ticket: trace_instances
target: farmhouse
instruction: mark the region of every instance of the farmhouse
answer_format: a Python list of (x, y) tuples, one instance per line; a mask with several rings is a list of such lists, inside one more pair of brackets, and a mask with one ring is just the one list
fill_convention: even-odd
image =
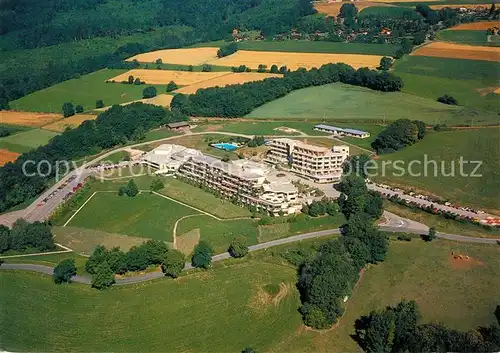
[(182, 131), (186, 130), (190, 128), (190, 126), (188, 122), (176, 122), (172, 123), (166, 124), (166, 126), (169, 130), (174, 131)]
[(268, 141), (267, 145), (270, 149), (266, 156), (266, 161), (275, 164), (289, 163), (291, 171), (315, 182), (322, 183), (334, 182), (340, 180), (342, 173), (342, 165), (349, 155), (349, 147), (344, 145), (340, 146), (335, 146), (331, 149), (324, 147), (317, 146), (286, 138), (281, 138)]
[(177, 145), (164, 144), (145, 155), (142, 162), (155, 168), (161, 173), (173, 173), (201, 184), (228, 197), (235, 197), (241, 202), (275, 214), (282, 213), (288, 214), (297, 212), (302, 206), (302, 202), (298, 196), (298, 190), (283, 173), (278, 173), (267, 165), (243, 159), (230, 162), (226, 162), (210, 156), (203, 155), (200, 151)]
[(354, 129), (336, 127), (322, 124), (321, 124), (314, 126), (314, 130), (319, 131), (330, 133), (334, 135), (345, 136), (360, 138), (366, 138), (370, 136), (369, 132), (362, 131)]

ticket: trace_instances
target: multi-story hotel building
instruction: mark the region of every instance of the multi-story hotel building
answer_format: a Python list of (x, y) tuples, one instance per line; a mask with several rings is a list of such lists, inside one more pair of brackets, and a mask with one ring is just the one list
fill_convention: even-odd
[(202, 184), (228, 197), (235, 197), (241, 202), (275, 214), (282, 212), (286, 214), (294, 213), (302, 208), (302, 202), (299, 198), (297, 189), (283, 173), (277, 172), (266, 165), (243, 159), (230, 162), (225, 162), (219, 159), (205, 155), (198, 151), (175, 145), (163, 145), (148, 153), (143, 159), (144, 163), (160, 169), (157, 172), (170, 173), (174, 172), (178, 175)]
[(340, 180), (342, 173), (342, 165), (349, 155), (349, 147), (344, 145), (328, 148), (309, 144), (296, 140), (285, 138), (280, 138), (268, 141), (267, 145), (270, 149), (266, 156), (266, 161), (275, 164), (281, 164), (286, 163), (290, 166), (291, 171), (315, 182), (322, 183), (334, 182)]

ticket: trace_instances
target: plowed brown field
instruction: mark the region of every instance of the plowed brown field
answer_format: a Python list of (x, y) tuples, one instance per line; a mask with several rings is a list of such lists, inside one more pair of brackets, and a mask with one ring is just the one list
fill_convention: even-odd
[(193, 72), (183, 71), (160, 70), (134, 69), (112, 78), (107, 81), (125, 82), (131, 74), (135, 78), (139, 77), (139, 78), (149, 84), (166, 84), (173, 80), (178, 85), (191, 85), (203, 81), (213, 79), (213, 78), (229, 74), (228, 72)]
[(430, 44), (419, 48), (410, 55), (449, 58), (465, 59), (476, 60), (493, 61), (495, 62), (500, 61), (500, 48), (480, 46), (474, 46), (440, 42), (434, 42)]
[(15, 161), (20, 154), (18, 153), (9, 151), (4, 149), (0, 149), (0, 167), (4, 165), (9, 162)]
[(195, 48), (173, 49), (160, 50), (136, 55), (130, 58), (126, 59), (126, 61), (133, 61), (134, 59), (140, 62), (146, 62), (150, 63), (154, 62), (158, 59), (162, 59), (163, 63), (186, 65), (199, 65), (204, 63), (209, 60), (217, 58), (217, 52), (219, 48), (213, 47), (207, 47), (205, 48)]
[(54, 121), (62, 118), (62, 114), (54, 114), (31, 112), (7, 111), (0, 111), (0, 123), (18, 125), (38, 127), (44, 125), (48, 124)]
[[(461, 24), (457, 26), (451, 28), (451, 30), (486, 30), (489, 28), (496, 26), (500, 26), (498, 21), (486, 21), (482, 22), (478, 22), (468, 23)], [(451, 5), (453, 6), (460, 7), (475, 8), (481, 6), (485, 7), (486, 6), (488, 7), (492, 5), (468, 4), (470, 5)], [(432, 5), (431, 8), (433, 8), (436, 6), (441, 6), (446, 7), (446, 5)]]
[(209, 64), (227, 66), (234, 66), (245, 65), (255, 70), (261, 63), (269, 67), (275, 63), (278, 67), (285, 65), (291, 70), (295, 70), (301, 67), (308, 69), (315, 67), (318, 68), (323, 64), (332, 63), (338, 63), (342, 62), (350, 65), (355, 68), (364, 67), (374, 68), (378, 66), (382, 57), (377, 55), (341, 54), (309, 53), (285, 52), (277, 52), (253, 51), (239, 50), (234, 54), (208, 62)]
[(63, 119), (61, 119), (50, 124), (44, 126), (41, 128), (48, 130), (60, 132), (64, 131), (67, 128), (75, 128), (79, 126), (83, 121), (90, 120), (94, 120), (98, 115), (83, 114), (79, 114)]
[(263, 80), (267, 78), (274, 77), (279, 77), (283, 76), (279, 74), (259, 73), (232, 73), (226, 75), (209, 80), (197, 83), (189, 86), (183, 87), (175, 91), (176, 93), (191, 94), (195, 93), (198, 89), (218, 86), (223, 87), (229, 85)]

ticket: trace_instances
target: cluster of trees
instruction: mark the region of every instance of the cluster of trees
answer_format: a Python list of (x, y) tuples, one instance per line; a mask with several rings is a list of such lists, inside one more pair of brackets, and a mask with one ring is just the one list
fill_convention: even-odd
[(146, 83), (143, 81), (138, 77), (134, 78), (134, 76), (133, 75), (129, 75), (126, 81), (124, 81), (120, 82), (124, 84), (128, 84), (133, 85), (131, 84), (137, 85), (141, 85)]
[(13, 225), (12, 229), (0, 224), (0, 253), (12, 250), (19, 252), (23, 252), (28, 250), (45, 251), (50, 251), (56, 249), (51, 228), (47, 223), (39, 222), (30, 223), (22, 219), (18, 219)]
[(130, 179), (126, 185), (121, 185), (118, 191), (118, 195), (121, 196), (126, 195), (130, 197), (135, 197), (139, 192), (138, 188), (136, 184), (133, 179)]
[(143, 98), (152, 98), (156, 96), (157, 95), (157, 91), (156, 87), (152, 86), (145, 87), (142, 93)]
[(273, 100), (280, 98), (294, 90), (312, 86), (317, 86), (337, 82), (341, 82), (382, 91), (398, 91), (403, 87), (402, 79), (390, 73), (361, 68), (357, 70), (348, 65), (340, 63), (338, 64), (327, 64), (318, 69), (314, 68), (310, 70), (302, 69), (292, 72), (286, 73), (283, 78), (269, 78), (262, 81), (239, 84), (222, 87), (216, 87), (198, 90), (195, 94), (187, 95), (179, 94), (174, 97), (171, 104), (172, 109), (187, 115), (200, 116), (239, 117), (249, 113), (255, 108)]
[(235, 258), (240, 258), (245, 256), (248, 252), (249, 251), (247, 242), (247, 238), (246, 238), (242, 236), (237, 236), (231, 243), (230, 247), (229, 247), (228, 251), (231, 256)]
[(260, 135), (256, 136), (249, 141), (248, 142), (247, 146), (250, 147), (256, 147), (261, 146), (265, 144), (265, 140), (264, 136)]
[(61, 161), (69, 161), (98, 153), (103, 149), (107, 149), (120, 144), (124, 144), (143, 137), (145, 132), (171, 122), (182, 121), (187, 117), (166, 110), (160, 107), (138, 103), (134, 103), (126, 106), (114, 106), (105, 112), (101, 113), (95, 120), (83, 122), (78, 128), (66, 131), (55, 137), (46, 145), (30, 151), (20, 156), (15, 162), (9, 163), (0, 168), (0, 213), (39, 194), (47, 187), (49, 181), (56, 174), (56, 162)]
[(217, 56), (220, 58), (227, 56), (228, 56), (234, 53), (238, 50), (238, 46), (236, 42), (232, 42), (221, 47), (219, 49), (217, 52)]
[[(318, 329), (327, 328), (337, 321), (344, 311), (343, 304), (358, 280), (360, 271), (367, 263), (376, 263), (384, 260), (388, 246), (386, 237), (378, 231), (374, 224), (374, 219), (372, 215), (364, 212), (366, 201), (369, 197), (366, 187), (362, 178), (358, 176), (350, 176), (350, 180), (343, 180), (341, 188), (343, 190), (342, 199), (350, 201), (358, 211), (354, 213), (346, 212), (345, 216), (349, 220), (343, 230), (343, 235), (340, 239), (332, 240), (321, 246), (313, 256), (306, 260), (300, 268), (300, 273), (298, 286), (301, 296), (302, 305), (300, 309), (305, 324)], [(341, 204), (341, 210), (346, 210), (346, 206)], [(353, 181), (354, 177), (358, 181)]]
[(184, 267), (185, 263), (184, 255), (175, 249), (169, 249), (165, 243), (160, 241), (150, 240), (140, 245), (131, 247), (127, 253), (123, 252), (117, 247), (109, 250), (101, 245), (97, 247), (89, 258), (85, 265), (85, 270), (93, 276), (92, 284), (94, 288), (101, 289), (108, 287), (114, 283), (115, 274), (123, 274), (127, 272), (145, 270), (148, 266), (155, 265), (161, 265), (162, 269), (166, 276), (176, 278), (180, 273)]
[(365, 352), (385, 352), (389, 353), (404, 352), (494, 352), (500, 350), (500, 318), (497, 313), (500, 312), (500, 307), (497, 306), (496, 314), (498, 323), (494, 323), (487, 327), (483, 327), (465, 332), (451, 329), (439, 323), (419, 324), (420, 316), (418, 305), (413, 301), (403, 301), (394, 306), (378, 311), (372, 311), (368, 316), (363, 316), (355, 322), (356, 333), (355, 338)]
[(171, 92), (176, 90), (177, 88), (178, 90), (178, 86), (174, 81), (170, 81), (167, 85), (166, 90), (166, 92)]
[(56, 284), (66, 283), (70, 283), (72, 277), (76, 275), (77, 271), (74, 259), (65, 259), (60, 262), (53, 270), (53, 279)]
[(321, 216), (327, 214), (332, 216), (338, 213), (339, 209), (339, 205), (335, 200), (330, 198), (324, 197), (323, 199), (318, 201), (314, 201), (309, 204), (305, 204), (302, 208), (302, 212), (312, 217), (316, 217)]
[(339, 186), (341, 193), (338, 202), (341, 211), (346, 217), (348, 220), (352, 216), (358, 215), (362, 213), (373, 219), (377, 219), (383, 214), (383, 200), (379, 193), (368, 190), (363, 176), (353, 173), (343, 178), (343, 179)]
[(393, 122), (382, 131), (371, 144), (372, 148), (379, 154), (391, 153), (411, 145), (424, 138), (426, 130), (425, 123), (417, 120), (411, 121), (408, 119), (400, 119)]
[[(65, 102), (62, 106), (62, 112), (64, 117), (66, 118), (74, 115), (83, 113), (84, 109), (82, 105), (78, 105), (74, 106), (71, 102)], [(96, 109), (97, 107), (97, 101), (96, 103)]]
[(252, 71), (251, 68), (250, 68), (245, 65), (241, 65), (237, 67), (233, 67), (232, 66), (231, 71), (237, 73), (246, 72), (250, 72)]
[(2, 137), (6, 137), (10, 135), (10, 130), (6, 128), (2, 127), (0, 127), (0, 138)]
[(458, 101), (453, 97), (449, 95), (445, 94), (445, 95), (438, 97), (437, 100), (438, 102), (450, 105), (458, 105)]

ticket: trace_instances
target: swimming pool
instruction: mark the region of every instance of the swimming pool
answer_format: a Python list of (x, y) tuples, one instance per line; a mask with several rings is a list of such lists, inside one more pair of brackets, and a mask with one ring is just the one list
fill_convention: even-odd
[(212, 144), (213, 147), (227, 151), (233, 151), (237, 149), (238, 147), (232, 144), (228, 143), (218, 143), (216, 144)]

